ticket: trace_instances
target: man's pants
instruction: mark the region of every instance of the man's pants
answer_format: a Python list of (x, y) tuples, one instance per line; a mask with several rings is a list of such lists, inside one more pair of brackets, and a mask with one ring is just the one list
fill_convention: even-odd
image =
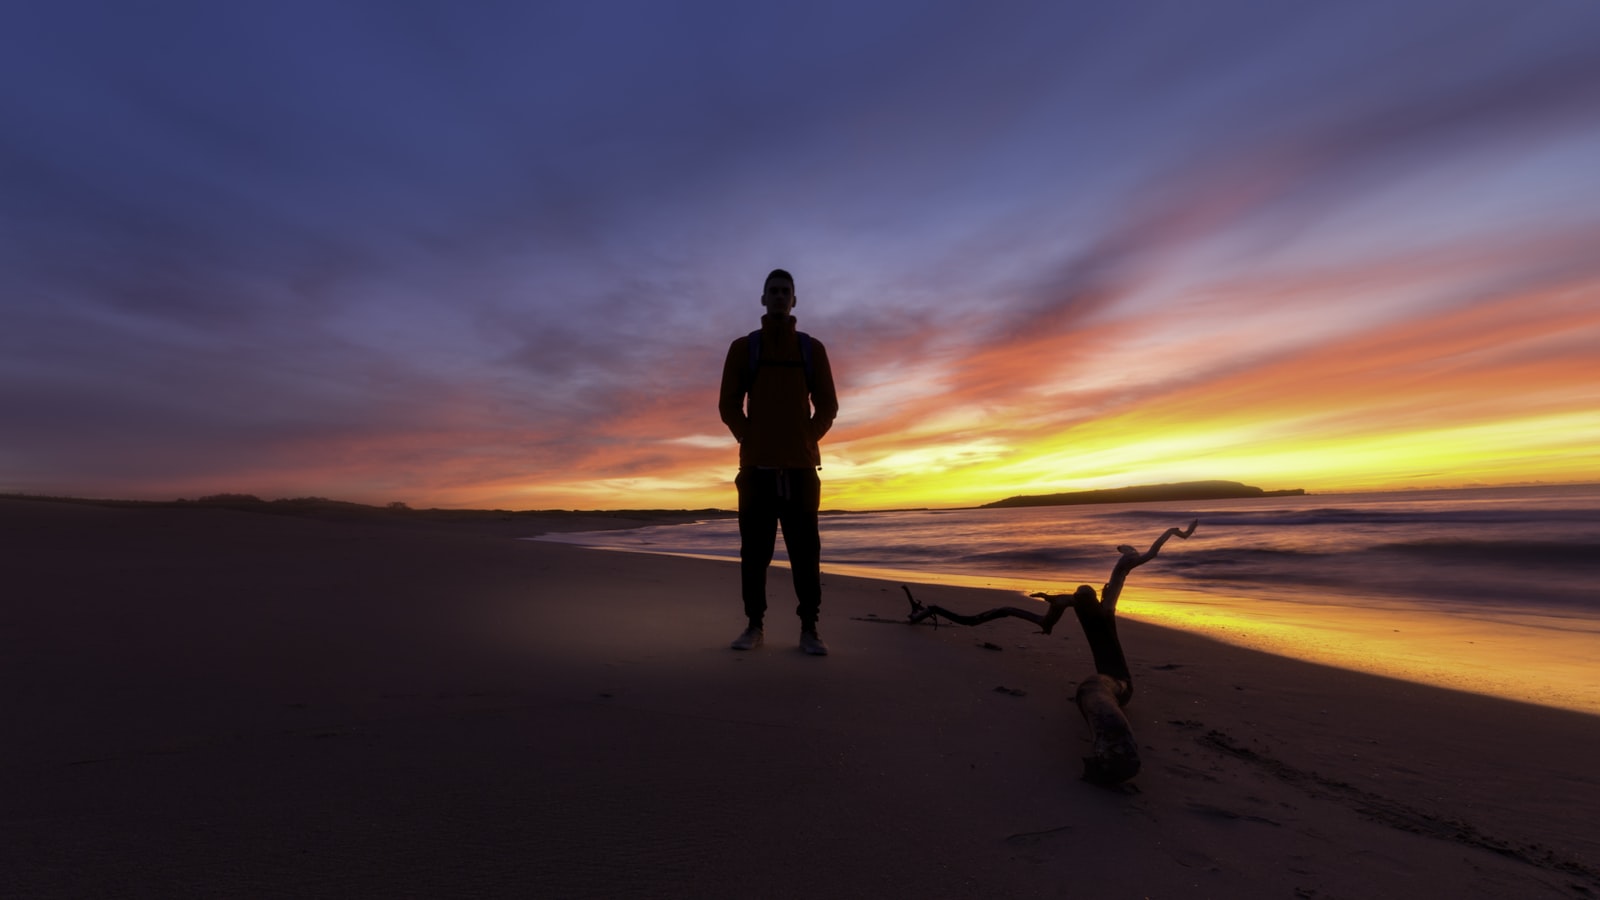
[(743, 602), (746, 615), (753, 624), (762, 622), (766, 608), (766, 572), (774, 554), (777, 529), (781, 525), (798, 602), (797, 613), (805, 628), (815, 628), (820, 606), (820, 541), (818, 523), (820, 480), (815, 469), (766, 469), (742, 467), (736, 479), (739, 500), (738, 513)]

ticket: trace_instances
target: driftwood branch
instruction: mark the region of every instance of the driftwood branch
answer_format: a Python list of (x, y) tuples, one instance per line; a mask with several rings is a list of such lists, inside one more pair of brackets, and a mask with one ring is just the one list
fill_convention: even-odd
[(1115, 609), (1130, 571), (1155, 558), (1165, 543), (1174, 536), (1187, 540), (1199, 523), (1195, 519), (1185, 529), (1169, 528), (1143, 553), (1126, 544), (1117, 548), (1121, 555), (1099, 596), (1089, 585), (1081, 585), (1070, 595), (1039, 592), (1029, 595), (1049, 603), (1049, 613), (1043, 614), (1011, 607), (996, 608), (974, 615), (962, 615), (937, 606), (925, 606), (915, 600), (908, 587), (902, 586), (912, 606), (911, 623), (941, 617), (958, 624), (975, 625), (1005, 617), (1022, 618), (1039, 626), (1047, 635), (1068, 607), (1072, 608), (1088, 641), (1096, 672), (1078, 684), (1074, 701), (1090, 730), (1093, 743), (1092, 755), (1084, 758), (1084, 779), (1101, 784), (1118, 784), (1135, 776), (1141, 767), (1136, 741), (1123, 709), (1131, 700), (1133, 693), (1132, 677), (1116, 630)]
[(1034, 611), (1013, 607), (994, 608), (975, 615), (966, 615), (935, 605), (925, 605), (916, 600), (907, 585), (901, 585), (912, 608), (907, 624), (915, 624), (931, 619), (936, 628), (940, 617), (959, 625), (974, 626), (1005, 617), (1021, 618), (1038, 626), (1043, 634), (1050, 634), (1055, 624), (1059, 621), (1070, 604), (1070, 598), (1058, 601), (1049, 599), (1049, 611), (1042, 615)]
[(1191, 536), (1198, 524), (1198, 520), (1193, 520), (1186, 529), (1170, 528), (1154, 541), (1148, 551), (1142, 554), (1130, 546), (1122, 545), (1117, 548), (1121, 557), (1115, 566), (1111, 577), (1103, 589), (1101, 605), (1106, 608), (1106, 616), (1114, 614), (1116, 602), (1119, 598), (1128, 573), (1133, 569), (1155, 558), (1165, 543), (1174, 536), (1184, 540)]

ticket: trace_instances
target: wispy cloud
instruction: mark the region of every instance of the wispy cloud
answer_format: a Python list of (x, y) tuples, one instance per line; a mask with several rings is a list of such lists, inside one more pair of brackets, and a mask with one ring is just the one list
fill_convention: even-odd
[(117, 4), (34, 4), (10, 14), (0, 41), (0, 267), (1, 489), (162, 496), (228, 491), (512, 507), (727, 504), (735, 450), (715, 414), (716, 381), (729, 340), (756, 325), (761, 275), (780, 264), (798, 273), (801, 323), (827, 344), (843, 390), (843, 412), (824, 450), (832, 506), (967, 502), (1016, 492), (1176, 478), (1267, 476), (1310, 487), (1591, 477), (1595, 370), (1600, 129), (1594, 6), (1489, 1), (1301, 8), (1261, 2), (983, 11), (969, 4), (815, 5), (804, 10), (706, 4), (407, 9), (380, 4), (170, 5), (136, 12)]

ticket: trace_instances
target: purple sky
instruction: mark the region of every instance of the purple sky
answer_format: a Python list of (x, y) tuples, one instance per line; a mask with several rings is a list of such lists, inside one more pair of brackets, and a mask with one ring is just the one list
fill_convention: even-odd
[[(1005, 397), (1054, 390), (1111, 404), (1426, 315), (1520, 292), (1570, 291), (1592, 309), (1600, 261), (1600, 5), (1586, 0), (1092, 3), (23, 3), (0, 12), (0, 491), (166, 497), (228, 491), (449, 505), (695, 505), (726, 490), (735, 453), (715, 414), (716, 379), (727, 341), (756, 325), (761, 276), (776, 265), (796, 272), (801, 324), (827, 341), (844, 389), (835, 470), (845, 484), (882, 482), (909, 412), (954, 391), (965, 405), (913, 437), (924, 446), (974, 446), (973, 433), (1025, 421)], [(980, 362), (1047, 333), (1059, 338), (1031, 381), (977, 393)], [(1064, 372), (1054, 355), (1091, 349), (1105, 358), (1099, 370)], [(1111, 321), (1147, 323), (1143, 329), (1085, 347), (1082, 336)], [(1037, 441), (1088, 421), (1091, 411), (1038, 426)]]

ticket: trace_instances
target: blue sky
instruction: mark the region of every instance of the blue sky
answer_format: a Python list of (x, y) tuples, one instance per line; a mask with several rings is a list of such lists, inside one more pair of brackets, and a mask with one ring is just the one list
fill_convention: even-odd
[[(761, 277), (776, 265), (796, 272), (801, 326), (826, 342), (839, 370), (843, 408), (823, 472), (840, 505), (959, 502), (1028, 491), (1250, 474), (1270, 457), (1275, 479), (1342, 487), (1580, 478), (1600, 427), (1594, 343), (1600, 261), (1600, 5), (1572, 0), (1526, 2), (1174, 3), (10, 3), (0, 19), (0, 304), (1, 491), (167, 497), (231, 491), (444, 505), (557, 506), (726, 505), (736, 451), (715, 415), (716, 378), (728, 340), (756, 326)], [(1471, 459), (1386, 456), (1381, 447), (1458, 436), (1464, 428), (1511, 436)], [(1372, 353), (1356, 378), (1295, 362), (1347, 358)], [(1529, 315), (1544, 324), (1506, 350), (1492, 340)], [(1437, 347), (1430, 338), (1454, 327), (1480, 338)], [(1404, 333), (1408, 354), (1372, 349)]]

